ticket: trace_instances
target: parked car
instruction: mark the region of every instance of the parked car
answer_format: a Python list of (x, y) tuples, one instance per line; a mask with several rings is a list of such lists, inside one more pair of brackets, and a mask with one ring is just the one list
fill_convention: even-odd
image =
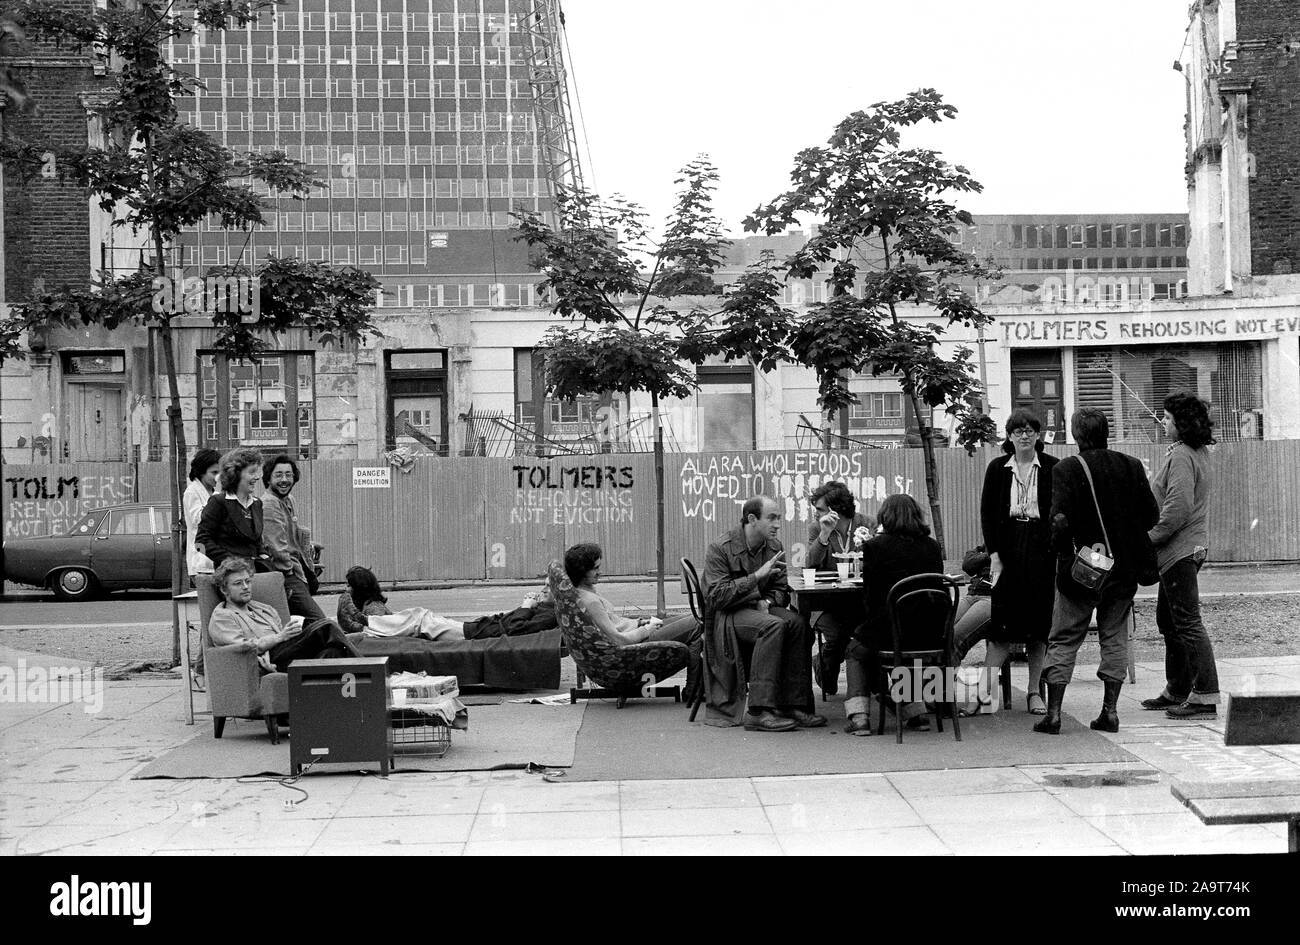
[(74, 601), (90, 599), (104, 592), (133, 588), (171, 588), (171, 509), (164, 505), (134, 504), (95, 509), (87, 513), (63, 535), (9, 540), (4, 543), (5, 580), (50, 589), (62, 600)]

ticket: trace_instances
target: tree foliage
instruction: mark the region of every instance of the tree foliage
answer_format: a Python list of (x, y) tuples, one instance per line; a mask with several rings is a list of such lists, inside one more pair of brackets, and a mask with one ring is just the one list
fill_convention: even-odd
[(667, 300), (681, 295), (718, 294), (713, 278), (728, 243), (711, 205), (718, 175), (707, 156), (700, 155), (683, 167), (675, 181), (680, 190), (658, 245), (651, 240), (642, 208), (620, 197), (605, 201), (588, 192), (563, 190), (557, 196), (557, 227), (532, 210), (512, 213), (543, 277), (538, 289), (552, 297), (552, 311), (574, 323), (554, 327), (545, 335), (547, 389), (562, 399), (609, 392), (647, 391), (654, 400), (688, 397), (697, 387), (695, 373), (686, 362), (701, 363), (712, 356), (756, 358), (766, 371), (780, 360), (774, 349), (784, 338), (783, 332), (766, 330), (780, 285), (770, 271), (750, 277), (724, 299), (718, 312), (696, 303), (683, 310), (662, 301), (649, 305), (651, 297)]
[[(858, 400), (844, 381), (850, 372), (896, 375), (919, 420), (936, 535), (942, 541), (930, 408), (942, 408), (955, 418), (958, 440), (970, 451), (994, 435), (992, 420), (971, 407), (981, 391), (970, 365), (972, 350), (960, 346), (950, 358), (936, 350), (945, 331), (956, 324), (977, 330), (991, 322), (963, 286), (997, 277), (997, 272), (962, 251), (953, 240), (959, 227), (973, 224), (970, 214), (957, 208), (951, 197), (983, 189), (966, 168), (946, 162), (934, 150), (901, 147), (903, 129), (925, 122), (935, 123), (955, 117), (957, 110), (932, 89), (922, 89), (894, 102), (881, 102), (841, 120), (826, 146), (805, 149), (796, 155), (789, 190), (753, 212), (744, 222), (747, 230), (775, 235), (803, 221), (816, 221), (817, 229), (804, 246), (783, 262), (789, 278), (809, 278), (827, 272), (832, 294), (792, 328), (789, 342), (794, 358), (815, 369), (819, 385), (819, 402), (826, 411), (840, 410)], [(915, 312), (940, 318), (920, 325), (901, 316)]]

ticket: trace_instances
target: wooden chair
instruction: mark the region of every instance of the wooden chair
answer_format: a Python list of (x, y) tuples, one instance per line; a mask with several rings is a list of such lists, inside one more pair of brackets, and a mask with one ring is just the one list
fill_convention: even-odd
[[(208, 632), (211, 615), (222, 599), (211, 574), (199, 574), (194, 577), (200, 611), (201, 639), (203, 648), (207, 687), (214, 724), (214, 736), (221, 739), (227, 717), (264, 719), (272, 744), (279, 744), (277, 716), (289, 712), (288, 676), (284, 673), (261, 674), (256, 655), (248, 644), (214, 646)], [(253, 586), (253, 599), (276, 608), (283, 626), (290, 616), (282, 576), (279, 572), (255, 574)]]
[[(682, 581), (685, 589), (692, 614), (702, 629), (706, 627), (707, 600), (704, 594), (697, 570), (689, 559), (684, 557), (680, 559)], [(689, 721), (694, 722), (699, 709), (704, 702), (706, 691), (702, 664), (693, 681), (689, 682), (685, 694), (686, 700), (690, 705)], [(704, 633), (701, 638), (701, 651), (699, 656), (702, 663), (707, 658), (708, 634)]]
[[(898, 668), (911, 673), (919, 662), (921, 670), (932, 666), (941, 672), (943, 700), (932, 708), (938, 732), (943, 732), (943, 714), (938, 706), (946, 704), (956, 740), (961, 740), (959, 715), (956, 710), (954, 687), (949, 684), (959, 661), (955, 659), (953, 640), (954, 619), (960, 597), (960, 584), (950, 576), (936, 572), (905, 577), (892, 587), (886, 599), (893, 640), (893, 651), (878, 651), (879, 663), (886, 681), (880, 699), (877, 734), (883, 734), (886, 710), (890, 697), (889, 678), (892, 670)], [(921, 649), (903, 649), (904, 625), (910, 638), (931, 644)], [(902, 744), (904, 724), (900, 707), (896, 707), (898, 743)], [(913, 702), (924, 701), (913, 691)], [(913, 678), (913, 687), (922, 681)]]

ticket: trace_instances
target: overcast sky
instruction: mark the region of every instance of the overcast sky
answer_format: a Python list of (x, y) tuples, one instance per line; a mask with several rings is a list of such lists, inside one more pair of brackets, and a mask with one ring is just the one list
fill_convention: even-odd
[(1183, 124), (1186, 85), (1172, 66), (1183, 44), (1189, 0), (912, 0), (564, 0), (571, 71), (586, 134), (583, 162), (588, 185), (604, 195), (618, 192), (646, 206), (658, 223), (671, 206), (674, 172), (698, 152), (708, 152), (721, 172), (716, 206), (731, 232), (740, 235), (743, 216), (784, 190), (796, 151), (826, 142), (836, 123), (851, 112), (929, 85), (960, 109), (956, 119), (906, 137), (902, 143), (933, 147), (969, 169), (986, 189), (958, 204), (974, 213), (1185, 212)]

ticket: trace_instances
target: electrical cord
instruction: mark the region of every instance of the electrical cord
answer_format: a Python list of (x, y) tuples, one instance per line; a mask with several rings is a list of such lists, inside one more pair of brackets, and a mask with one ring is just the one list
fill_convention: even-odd
[(303, 788), (296, 786), (296, 782), (300, 780), (317, 763), (317, 759), (313, 759), (296, 775), (287, 776), (282, 778), (237, 778), (237, 783), (244, 784), (267, 783), (273, 783), (301, 794), (301, 798), (291, 799), (286, 799), (285, 803), (286, 809), (293, 809), (310, 799), (310, 794)]

